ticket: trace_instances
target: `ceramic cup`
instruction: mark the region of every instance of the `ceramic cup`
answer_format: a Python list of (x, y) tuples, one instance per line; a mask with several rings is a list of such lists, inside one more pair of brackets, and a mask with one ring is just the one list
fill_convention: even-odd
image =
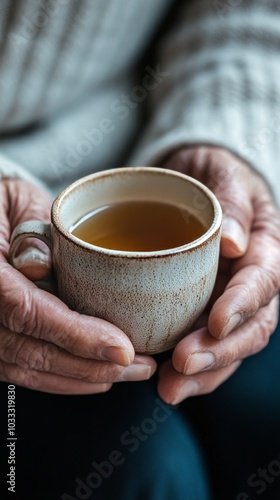
[[(25, 222), (16, 227), (11, 238), (10, 261), (13, 264), (17, 248), (21, 241), (28, 237), (35, 237), (45, 242), (51, 250), (54, 269), (60, 298), (72, 309), (84, 314), (96, 316), (104, 319), (119, 327), (127, 334), (138, 353), (154, 354), (172, 348), (186, 333), (201, 314), (209, 299), (214, 286), (218, 266), (222, 213), (220, 205), (213, 193), (197, 180), (174, 171), (150, 167), (132, 167), (103, 171), (78, 180), (64, 190), (53, 203), (50, 224), (34, 221)], [(185, 207), (205, 225), (206, 231), (200, 238), (183, 246), (171, 249), (151, 252), (129, 252), (106, 249), (89, 244), (75, 237), (68, 229), (86, 214), (101, 206), (108, 204), (133, 200), (160, 201)]]

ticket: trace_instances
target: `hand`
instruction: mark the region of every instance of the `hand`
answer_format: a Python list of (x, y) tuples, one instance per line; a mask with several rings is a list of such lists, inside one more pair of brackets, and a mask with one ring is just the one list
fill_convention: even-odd
[(165, 163), (164, 167), (182, 172), (196, 178), (205, 184), (215, 193), (221, 204), (224, 214), (221, 245), (221, 255), (218, 276), (212, 299), (207, 309), (194, 330), (179, 343), (174, 350), (172, 359), (164, 364), (159, 371), (160, 378), (158, 388), (159, 394), (163, 400), (176, 405), (188, 396), (204, 394), (211, 392), (226, 380), (238, 367), (243, 359), (258, 352), (266, 346), (277, 324), (278, 314), (278, 293), (280, 286), (280, 218), (266, 183), (252, 168), (236, 156), (220, 148), (199, 146), (183, 149), (176, 153)]
[(110, 388), (113, 382), (125, 380), (144, 380), (149, 378), (156, 369), (155, 361), (147, 356), (135, 356), (133, 346), (125, 334), (118, 328), (103, 320), (76, 313), (72, 311), (56, 297), (37, 288), (29, 279), (42, 279), (50, 270), (50, 256), (47, 247), (38, 240), (28, 240), (17, 260), (18, 271), (9, 265), (7, 259), (11, 233), (16, 225), (27, 220), (36, 219), (49, 222), (51, 200), (43, 191), (21, 180), (10, 179), (0, 182), (0, 362), (0, 380), (38, 390), (48, 392), (66, 394), (84, 394), (104, 392)]

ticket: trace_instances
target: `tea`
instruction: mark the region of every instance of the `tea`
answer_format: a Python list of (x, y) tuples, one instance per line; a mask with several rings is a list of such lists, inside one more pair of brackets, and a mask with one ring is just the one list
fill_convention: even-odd
[(124, 251), (143, 252), (157, 251), (179, 247), (193, 241), (205, 233), (206, 229), (199, 219), (184, 208), (174, 205), (161, 202), (145, 201), (127, 201), (99, 207), (79, 220), (70, 230), (74, 236), (96, 246), (111, 249)]

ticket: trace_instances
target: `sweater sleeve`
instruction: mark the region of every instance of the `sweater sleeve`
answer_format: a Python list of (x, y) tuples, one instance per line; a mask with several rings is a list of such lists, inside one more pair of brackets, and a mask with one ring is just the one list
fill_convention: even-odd
[(261, 1), (257, 0), (196, 0), (182, 3), (173, 23), (158, 45), (157, 62), (163, 76), (158, 78), (158, 87), (153, 91), (149, 92), (148, 105), (150, 112), (150, 119), (144, 133), (130, 160), (130, 164), (141, 164), (160, 165), (166, 155), (181, 146), (197, 144), (209, 144), (227, 148), (247, 161), (263, 175), (271, 186), (280, 204), (280, 169), (278, 165), (280, 154), (280, 4), (274, 0)]
[(44, 184), (41, 180), (30, 173), (24, 168), (4, 155), (0, 154), (0, 180), (10, 178), (18, 178), (30, 183), (47, 191), (50, 195), (51, 192), (45, 183)]

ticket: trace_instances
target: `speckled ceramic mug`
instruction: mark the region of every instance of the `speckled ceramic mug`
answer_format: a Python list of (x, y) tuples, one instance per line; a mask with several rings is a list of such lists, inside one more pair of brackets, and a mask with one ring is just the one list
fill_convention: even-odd
[[(10, 260), (12, 264), (19, 243), (26, 237), (37, 237), (46, 243), (52, 252), (53, 264), (60, 298), (72, 309), (82, 313), (102, 318), (114, 324), (123, 330), (131, 340), (137, 353), (153, 354), (170, 349), (181, 339), (203, 311), (214, 287), (218, 264), (222, 215), (221, 208), (214, 194), (206, 187), (194, 179), (173, 171), (149, 167), (132, 167), (109, 170), (90, 175), (75, 182), (63, 191), (53, 203), (51, 214), (51, 224), (34, 221), (23, 223), (16, 228), (12, 236), (10, 251)], [(206, 227), (205, 233), (198, 239), (178, 248), (149, 252), (129, 252), (106, 249), (89, 244), (75, 237), (68, 229), (86, 214), (101, 206), (108, 204), (135, 200), (148, 201), (159, 201), (178, 205), (187, 209), (197, 217)]]

